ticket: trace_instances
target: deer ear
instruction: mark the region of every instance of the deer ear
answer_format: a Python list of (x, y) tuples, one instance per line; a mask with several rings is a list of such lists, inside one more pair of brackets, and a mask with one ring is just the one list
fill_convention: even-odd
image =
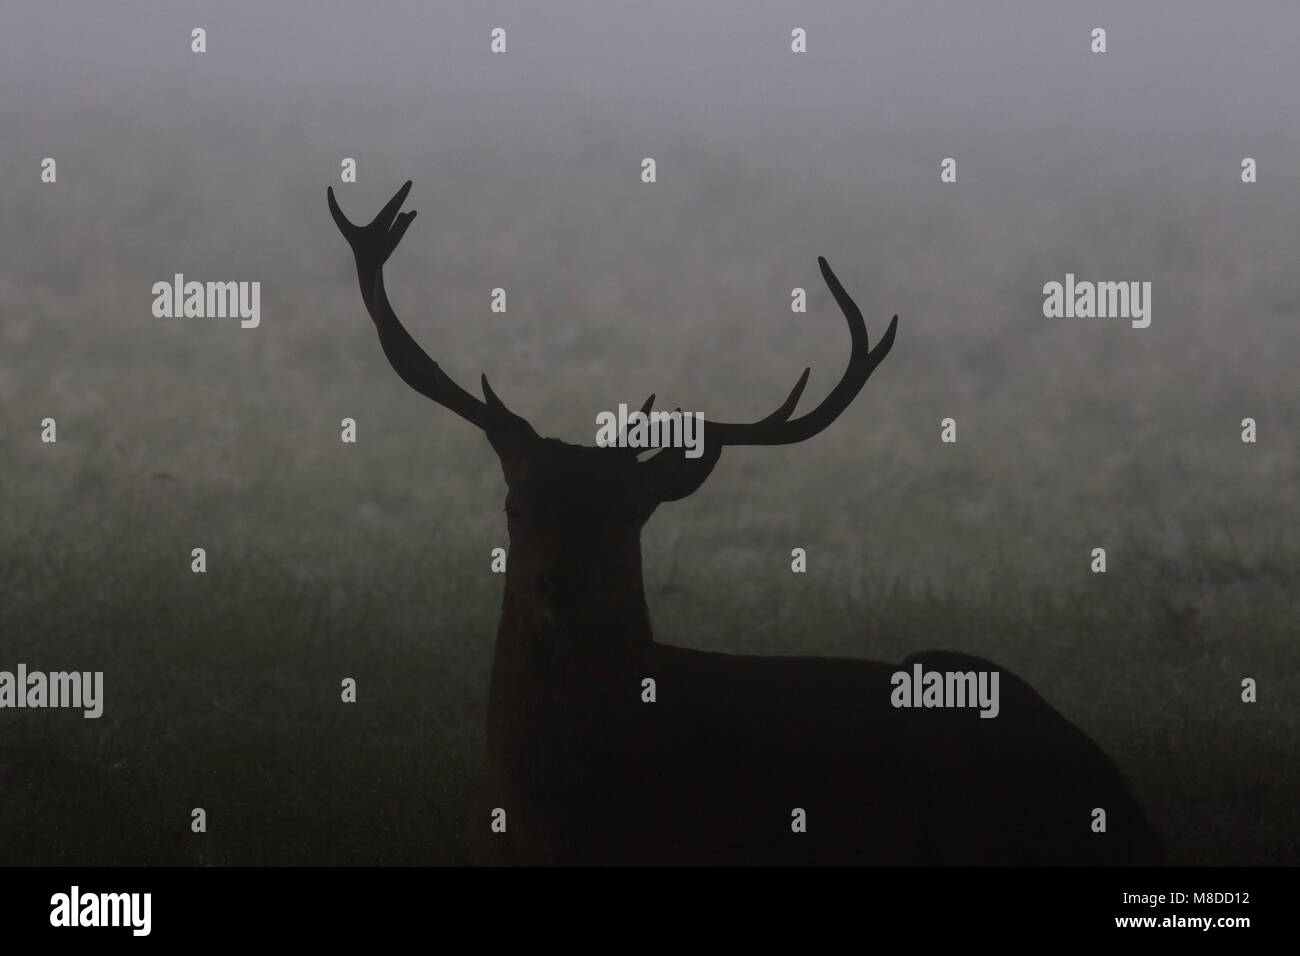
[(650, 499), (656, 503), (675, 501), (688, 496), (698, 489), (709, 476), (720, 457), (722, 445), (706, 442), (701, 457), (688, 459), (683, 448), (665, 448), (652, 458), (640, 464), (643, 477), (643, 484)]

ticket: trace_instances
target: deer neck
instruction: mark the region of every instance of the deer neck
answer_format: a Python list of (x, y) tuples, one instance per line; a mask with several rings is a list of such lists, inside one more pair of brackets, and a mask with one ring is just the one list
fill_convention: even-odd
[(543, 736), (547, 721), (588, 720), (609, 704), (601, 698), (624, 683), (613, 676), (624, 669), (634, 669), (654, 643), (637, 561), (635, 586), (625, 589), (627, 599), (603, 609), (597, 626), (581, 631), (560, 632), (541, 624), (536, 606), (506, 588), (495, 648), (488, 706), (488, 745), (493, 760), (510, 759), (518, 746), (535, 736)]
[(536, 607), (508, 592), (504, 595), (494, 655), (494, 685), (497, 671), (512, 683), (542, 676), (539, 670), (543, 662), (558, 656), (580, 656), (589, 654), (598, 660), (642, 650), (654, 641), (641, 583), (638, 576), (636, 587), (629, 600), (602, 613), (598, 623), (589, 628), (560, 631), (542, 624)]

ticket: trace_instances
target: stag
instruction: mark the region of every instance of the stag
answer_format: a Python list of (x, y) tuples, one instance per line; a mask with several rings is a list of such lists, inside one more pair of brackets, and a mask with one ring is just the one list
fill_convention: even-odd
[[(657, 644), (652, 633), (642, 582), (640, 530), (659, 504), (684, 498), (700, 487), (727, 446), (795, 444), (819, 434), (846, 409), (894, 344), (897, 315), (873, 350), (860, 311), (823, 258), (821, 274), (847, 320), (852, 343), (847, 370), (826, 398), (809, 413), (792, 417), (810, 374), (806, 368), (785, 401), (768, 417), (748, 424), (705, 421), (703, 454), (693, 458), (672, 447), (641, 460), (642, 449), (578, 446), (539, 436), (527, 421), (507, 408), (482, 376), (482, 400), (458, 386), (403, 328), (386, 294), (382, 269), (417, 214), (399, 211), (411, 187), (409, 180), (366, 227), (349, 222), (328, 190), (329, 210), (354, 255), (363, 300), (392, 368), (409, 386), (481, 429), (499, 458), (508, 490), (505, 502), (510, 548), (489, 693), (486, 770), (481, 793), (470, 812), (470, 839), (481, 862), (525, 864), (1131, 864), (1158, 862), (1161, 843), (1116, 766), (1094, 742), (1017, 677), (980, 658), (947, 651), (921, 651), (898, 664), (848, 659), (736, 656)], [(1001, 708), (993, 720), (971, 709), (895, 707), (893, 675), (917, 666), (943, 672), (998, 672)], [(1096, 829), (1096, 809), (1105, 810), (1105, 831)]]

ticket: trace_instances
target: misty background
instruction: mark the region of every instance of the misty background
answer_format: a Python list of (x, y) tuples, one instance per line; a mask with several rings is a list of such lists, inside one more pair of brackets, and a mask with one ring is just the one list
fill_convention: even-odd
[[(643, 534), (647, 597), (658, 641), (716, 651), (890, 658), (936, 646), (984, 656), (1019, 674), (1116, 759), (1181, 864), (1300, 862), (1296, 621), (1297, 388), (1300, 14), (1292, 3), (816, 3), (2, 3), (0, 7), (0, 668), (104, 670), (106, 712), (0, 711), (0, 863), (465, 863), (464, 808), (482, 759), (488, 676), (503, 579), (490, 573), (490, 549), (507, 544), (499, 466), (479, 432), (407, 388), (388, 366), (361, 301), (351, 255), (325, 208), (329, 184), (352, 221), (367, 222), (408, 177), (417, 218), (384, 271), (392, 303), (412, 335), (462, 385), (476, 391), (479, 373), (543, 434), (591, 445), (596, 412), (646, 398), (734, 422), (766, 416), (811, 365), (802, 411), (822, 400), (848, 361), (848, 331), (815, 266), (824, 254), (862, 310), (873, 342), (899, 313), (897, 344), (854, 403), (826, 432), (796, 447), (730, 449), (696, 495), (658, 510)], [(151, 286), (180, 272), (197, 281), (261, 281), (261, 321), (153, 318)], [(1150, 280), (1152, 323), (1042, 317), (1044, 282)], [(790, 548), (808, 549), (808, 574), (789, 573)], [(1091, 548), (1107, 548), (1108, 573), (1089, 573)], [(338, 702), (343, 677), (358, 680), (358, 704)], [(208, 574), (190, 573), (191, 548), (207, 548)], [(191, 808), (207, 809), (209, 833), (190, 833)], [(808, 313), (790, 313), (792, 287), (808, 289)], [(940, 419), (957, 419), (957, 444), (939, 442)], [(358, 444), (340, 442), (341, 418), (357, 419)], [(1259, 681), (1259, 703), (1240, 702), (1242, 678)], [(1090, 53), (1092, 27), (1107, 29), (1108, 53)], [(491, 28), (507, 30), (508, 53), (489, 52)], [(1258, 420), (1259, 443), (1241, 443), (1242, 418)], [(340, 183), (342, 158), (357, 159), (358, 183)], [(1244, 156), (1257, 159), (1259, 183), (1240, 182)], [(507, 314), (488, 310), (495, 286), (508, 290)], [(39, 441), (44, 417), (57, 419), (58, 444)], [(790, 53), (792, 28), (807, 30), (808, 53)], [(957, 183), (939, 182), (943, 158), (957, 159)], [(58, 183), (39, 181), (45, 156), (57, 160)], [(190, 52), (192, 28), (207, 30), (207, 53)], [(658, 183), (640, 182), (645, 156), (656, 158)]]

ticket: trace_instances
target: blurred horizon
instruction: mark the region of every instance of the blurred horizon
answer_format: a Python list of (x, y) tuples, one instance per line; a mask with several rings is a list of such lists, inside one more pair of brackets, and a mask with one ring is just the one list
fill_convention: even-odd
[[(729, 449), (700, 491), (655, 513), (643, 535), (647, 597), (658, 640), (715, 651), (895, 658), (935, 645), (989, 657), (1019, 674), (1116, 758), (1183, 863), (1300, 861), (1294, 595), (1300, 565), (1296, 366), (1300, 364), (1295, 96), (1300, 20), (1292, 4), (960, 4), (562, 3), (553, 5), (130, 3), (0, 4), (0, 123), (6, 131), (0, 246), (0, 662), (107, 671), (103, 719), (0, 725), (0, 762), (18, 783), (0, 793), (0, 862), (464, 862), (459, 809), (475, 772), (502, 579), (489, 571), (490, 549), (506, 544), (500, 468), (477, 431), (407, 388), (387, 364), (362, 304), (351, 256), (325, 208), (328, 185), (351, 220), (368, 221), (407, 178), (417, 217), (385, 270), (387, 290), (411, 335), (467, 390), (480, 375), (542, 434), (593, 445), (596, 412), (647, 397), (733, 422), (767, 415), (811, 366), (799, 413), (816, 406), (844, 371), (850, 339), (815, 261), (823, 254), (862, 311), (873, 343), (898, 313), (897, 343), (850, 408), (825, 432), (795, 447)], [(151, 284), (179, 272), (199, 281), (261, 281), (261, 321), (153, 318)], [(1042, 285), (1065, 277), (1152, 283), (1152, 321), (1044, 318)], [(197, 791), (220, 795), (239, 829), (197, 850), (157, 823)], [(340, 674), (356, 674), (374, 707), (339, 715), (335, 694)], [(425, 809), (379, 835), (372, 819), (390, 799)], [(275, 827), (292, 815), (334, 840), (328, 850)], [(208, 547), (209, 575), (189, 574), (189, 549)], [(809, 549), (809, 574), (788, 573), (793, 546)], [(1260, 703), (1240, 703), (1239, 681), (1259, 678)], [(1091, 548), (1107, 548), (1107, 574), (1088, 573)], [(1088, 52), (1092, 27), (1107, 28), (1108, 53)], [(808, 54), (790, 53), (791, 28), (808, 30)], [(358, 421), (358, 444), (339, 442), (342, 418)], [(495, 26), (508, 30), (508, 53), (488, 52)], [(190, 28), (207, 29), (207, 53), (190, 52)], [(807, 289), (807, 314), (790, 312), (791, 288)], [(357, 159), (358, 183), (340, 183), (342, 158)], [(58, 444), (39, 441), (44, 417), (58, 420)], [(939, 442), (943, 418), (957, 420), (957, 444)], [(53, 834), (95, 832), (79, 851)], [(657, 183), (640, 182), (644, 156), (657, 159)], [(957, 159), (957, 182), (939, 182), (944, 157)], [(1258, 161), (1258, 183), (1240, 181), (1245, 156)], [(496, 286), (509, 294), (505, 315), (488, 309)], [(57, 159), (57, 183), (39, 180), (45, 156)], [(1258, 422), (1258, 443), (1240, 441), (1244, 417)]]

